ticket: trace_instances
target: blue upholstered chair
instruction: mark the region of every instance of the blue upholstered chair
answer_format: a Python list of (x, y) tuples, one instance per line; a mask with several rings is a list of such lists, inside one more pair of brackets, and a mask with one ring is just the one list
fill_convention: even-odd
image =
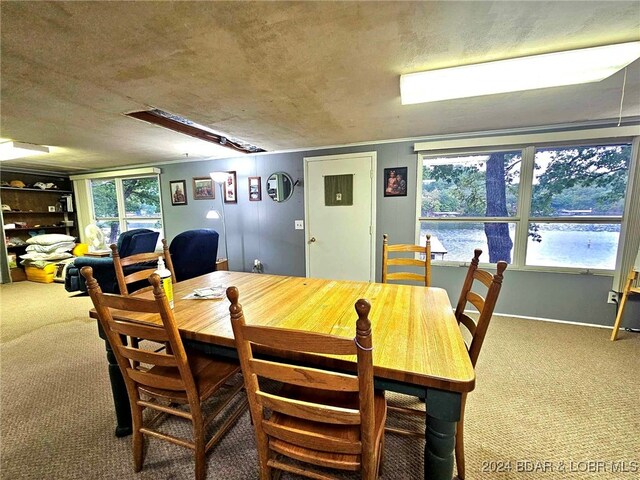
[[(116, 275), (112, 258), (107, 256), (102, 258), (85, 256), (76, 258), (73, 262), (67, 269), (67, 273), (65, 279), (65, 289), (70, 292), (80, 291), (85, 292), (87, 291), (84, 278), (79, 273), (80, 269), (85, 266), (92, 266), (94, 278), (96, 278), (105, 293), (119, 293)], [(117, 246), (120, 257), (126, 257), (135, 254), (153, 252), (157, 244), (159, 233), (148, 229), (135, 229), (122, 233), (118, 239)], [(132, 264), (131, 268), (141, 268)], [(132, 270), (125, 273), (132, 273), (136, 270)]]
[(177, 282), (182, 281), (212, 272), (216, 271), (216, 263), (219, 235), (215, 230), (202, 229), (184, 231), (178, 235), (172, 240), (169, 248)]

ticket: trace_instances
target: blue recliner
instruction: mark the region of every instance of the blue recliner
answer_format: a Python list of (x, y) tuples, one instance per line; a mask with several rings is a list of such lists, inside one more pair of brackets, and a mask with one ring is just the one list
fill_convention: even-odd
[[(89, 266), (93, 268), (93, 274), (104, 293), (119, 293), (118, 285), (112, 258), (107, 256), (103, 258), (83, 256), (76, 258), (68, 268), (65, 278), (65, 289), (69, 292), (81, 291), (86, 292), (87, 290), (84, 277), (79, 272), (82, 267)], [(153, 252), (157, 244), (159, 233), (148, 229), (134, 229), (121, 234), (117, 243), (119, 253), (122, 258), (135, 254)], [(125, 274), (132, 273), (137, 269), (149, 268), (136, 265), (125, 267)]]
[(183, 232), (178, 235), (172, 240), (169, 248), (174, 269), (176, 276), (178, 282), (216, 271), (216, 263), (219, 235), (215, 230), (203, 229), (196, 229)]

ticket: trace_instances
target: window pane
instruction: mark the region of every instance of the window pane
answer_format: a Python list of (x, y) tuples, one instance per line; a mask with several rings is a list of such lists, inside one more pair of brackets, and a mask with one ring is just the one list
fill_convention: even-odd
[(158, 181), (156, 177), (141, 178), (123, 179), (122, 184), (125, 203), (125, 207), (126, 217), (146, 217), (160, 215), (160, 198)]
[(93, 198), (94, 214), (96, 218), (114, 217), (118, 217), (117, 201), (116, 194), (115, 182), (114, 178), (109, 180), (91, 180), (91, 189)]
[(560, 224), (538, 223), (529, 225), (529, 241), (527, 246), (526, 265), (582, 268), (614, 270), (620, 231), (620, 224)]
[(502, 217), (515, 216), (517, 212), (518, 192), (520, 175), (521, 151), (507, 151), (479, 155), (453, 156), (434, 158), (425, 158), (423, 162), (422, 197), (421, 213), (423, 217), (455, 217), (459, 216), (474, 217)]
[(106, 246), (117, 242), (118, 237), (120, 232), (119, 222), (116, 220), (107, 221), (97, 220), (96, 224), (103, 232)]
[[(515, 223), (448, 222), (425, 222), (421, 224), (420, 239), (420, 244), (425, 245), (427, 233), (431, 235), (432, 251), (432, 258), (434, 262), (443, 261), (452, 261), (469, 262), (473, 257), (475, 248), (481, 248), (483, 252), (480, 261), (486, 263), (495, 263), (501, 259), (511, 264), (513, 252), (513, 242), (515, 235)], [(491, 239), (492, 248), (490, 250), (488, 238)]]
[(577, 147), (553, 147), (536, 150), (531, 215), (535, 217), (561, 216), (608, 215), (622, 216), (631, 150), (630, 144), (620, 145)]

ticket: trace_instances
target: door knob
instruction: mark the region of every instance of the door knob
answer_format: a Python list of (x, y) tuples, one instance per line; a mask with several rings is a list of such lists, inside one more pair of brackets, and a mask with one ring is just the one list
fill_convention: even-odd
[(316, 242), (316, 238), (315, 237), (311, 237), (309, 241), (309, 243), (313, 243)]

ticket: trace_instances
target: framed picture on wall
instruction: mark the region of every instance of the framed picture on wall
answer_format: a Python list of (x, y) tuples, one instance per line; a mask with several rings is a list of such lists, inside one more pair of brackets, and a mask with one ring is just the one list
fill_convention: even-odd
[(395, 167), (393, 168), (384, 168), (384, 182), (383, 186), (384, 190), (384, 197), (392, 197), (407, 196), (407, 177), (408, 167)]
[(177, 181), (170, 181), (171, 203), (173, 205), (187, 205), (186, 188), (186, 180), (179, 180)]
[(226, 181), (224, 185), (224, 203), (237, 203), (237, 187), (236, 172), (234, 171), (227, 172), (228, 176)]
[(257, 176), (255, 177), (248, 177), (249, 189), (249, 201), (261, 201), (261, 177)]
[(206, 199), (215, 199), (215, 191), (213, 181), (210, 177), (193, 177), (193, 194), (195, 200)]

